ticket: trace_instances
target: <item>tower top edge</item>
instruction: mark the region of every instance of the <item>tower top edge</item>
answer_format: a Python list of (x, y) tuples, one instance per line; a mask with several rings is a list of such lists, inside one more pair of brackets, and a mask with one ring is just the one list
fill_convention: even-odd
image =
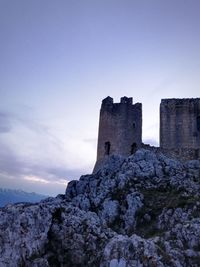
[(161, 105), (164, 104), (181, 104), (179, 105), (183, 104), (196, 103), (200, 103), (200, 98), (168, 98), (164, 99), (161, 99)]
[(118, 102), (114, 103), (113, 98), (109, 96), (105, 98), (102, 101), (102, 106), (117, 105), (122, 105), (120, 104), (125, 105), (123, 104), (128, 105), (141, 105), (141, 103), (137, 103), (133, 104), (133, 98), (131, 97), (124, 96), (120, 98), (120, 102)]

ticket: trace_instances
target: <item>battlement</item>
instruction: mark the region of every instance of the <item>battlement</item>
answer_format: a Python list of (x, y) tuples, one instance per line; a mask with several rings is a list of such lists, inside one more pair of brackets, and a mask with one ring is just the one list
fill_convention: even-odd
[(102, 100), (102, 106), (108, 105), (112, 105), (113, 103), (113, 98), (112, 98), (109, 96), (107, 97), (106, 98)]
[(125, 96), (120, 99), (120, 103), (125, 104), (133, 105), (132, 104), (133, 100), (132, 97), (127, 97)]
[(127, 96), (121, 97), (120, 102), (118, 102), (114, 103), (112, 97), (109, 96), (102, 100), (101, 110), (112, 111), (116, 111), (118, 110), (120, 112), (121, 107), (125, 107), (132, 108), (141, 109), (141, 103), (137, 103), (133, 104), (133, 98), (131, 97), (125, 97)]

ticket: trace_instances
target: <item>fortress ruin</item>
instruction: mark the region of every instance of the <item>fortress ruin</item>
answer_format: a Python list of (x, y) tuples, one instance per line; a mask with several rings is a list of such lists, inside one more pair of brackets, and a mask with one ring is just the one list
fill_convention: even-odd
[(113, 98), (109, 97), (103, 99), (100, 112), (99, 125), (97, 156), (97, 161), (95, 165), (94, 172), (96, 172), (100, 167), (102, 163), (109, 155), (116, 155), (129, 156), (134, 153), (138, 148), (144, 148), (152, 150), (156, 152), (161, 152), (167, 155), (180, 160), (185, 160), (200, 159), (200, 98), (170, 99), (162, 99), (160, 106), (160, 147), (155, 147), (142, 143), (142, 104), (140, 103), (132, 104), (132, 98), (122, 97), (120, 103), (113, 103)]

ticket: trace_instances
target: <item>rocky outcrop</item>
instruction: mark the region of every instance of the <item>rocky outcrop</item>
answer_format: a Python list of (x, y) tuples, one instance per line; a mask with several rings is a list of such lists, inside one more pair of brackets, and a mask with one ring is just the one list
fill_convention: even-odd
[(19, 266), (81, 266), (92, 266), (92, 264), (97, 264), (100, 260), (102, 250), (110, 238), (114, 237), (114, 233), (111, 229), (107, 229), (102, 226), (99, 217), (93, 212), (85, 212), (73, 206), (60, 197), (54, 199), (50, 199), (43, 201), (37, 205), (18, 204), (4, 208), (0, 212), (0, 266), (16, 267)]
[(140, 149), (133, 156), (126, 158), (118, 156), (111, 156), (100, 170), (95, 174), (82, 176), (79, 181), (71, 181), (68, 185), (65, 196), (60, 196), (42, 201), (38, 204), (20, 204), (8, 206), (0, 210), (0, 266), (71, 266), (129, 267), (162, 266), (185, 267), (189, 266), (198, 267), (200, 260), (200, 161), (190, 161), (184, 164), (160, 154), (156, 154), (147, 150)]

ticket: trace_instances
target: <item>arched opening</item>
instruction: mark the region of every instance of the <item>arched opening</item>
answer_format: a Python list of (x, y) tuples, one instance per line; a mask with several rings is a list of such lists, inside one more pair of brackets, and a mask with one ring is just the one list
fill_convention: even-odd
[(111, 145), (109, 141), (105, 142), (105, 155), (109, 155), (110, 153), (110, 149)]
[(131, 146), (131, 155), (135, 153), (137, 149), (137, 144), (135, 143), (134, 142)]
[(197, 130), (200, 131), (200, 115), (198, 116), (197, 117)]

